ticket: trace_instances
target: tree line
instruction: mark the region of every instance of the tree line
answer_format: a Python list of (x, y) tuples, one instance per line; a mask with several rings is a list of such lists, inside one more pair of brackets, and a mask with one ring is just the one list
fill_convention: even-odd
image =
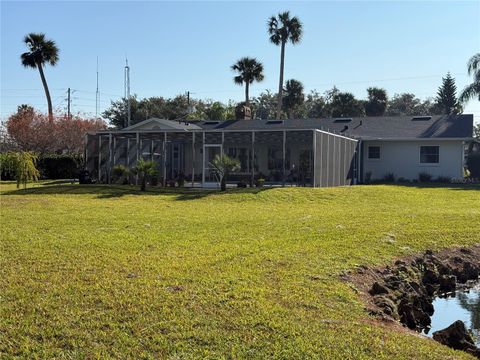
[[(280, 118), (297, 118), (295, 119), (342, 117), (436, 115), (457, 113), (461, 112), (462, 108), (456, 94), (456, 87), (453, 79), (448, 73), (438, 91), (437, 98), (422, 100), (411, 93), (396, 94), (390, 98), (384, 88), (370, 87), (366, 89), (366, 100), (358, 99), (350, 92), (344, 92), (335, 87), (321, 94), (314, 89), (305, 95), (301, 82), (294, 80), (287, 80), (282, 99)], [(189, 98), (184, 95), (179, 95), (173, 98), (153, 97), (139, 99), (136, 95), (130, 98), (131, 113), (131, 125), (152, 117), (174, 120), (231, 120), (236, 119), (235, 111), (237, 104), (233, 101), (223, 103), (218, 101)], [(248, 105), (252, 111), (252, 117), (258, 119), (278, 119), (278, 95), (267, 90), (254, 97), (248, 99)], [(127, 99), (123, 98), (112, 102), (110, 107), (103, 112), (102, 116), (113, 126), (123, 128), (127, 111)]]

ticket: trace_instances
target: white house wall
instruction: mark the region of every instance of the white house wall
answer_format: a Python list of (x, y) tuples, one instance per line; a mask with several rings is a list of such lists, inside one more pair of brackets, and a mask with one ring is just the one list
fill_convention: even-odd
[[(427, 173), (435, 177), (443, 176), (453, 178), (459, 178), (463, 176), (463, 141), (455, 140), (422, 140), (418, 141), (363, 141), (363, 174), (365, 179), (366, 174), (370, 172), (372, 180), (378, 179), (382, 179), (386, 174), (393, 173), (397, 179), (401, 177), (411, 180), (418, 179), (419, 173)], [(439, 164), (420, 164), (420, 146), (439, 146)], [(368, 146), (380, 146), (380, 159), (368, 159)]]

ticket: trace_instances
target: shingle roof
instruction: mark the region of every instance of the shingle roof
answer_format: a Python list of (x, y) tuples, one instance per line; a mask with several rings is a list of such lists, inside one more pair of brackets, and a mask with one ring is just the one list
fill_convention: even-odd
[(248, 130), (287, 129), (320, 129), (366, 140), (371, 139), (393, 139), (436, 138), (471, 138), (473, 133), (473, 115), (445, 115), (443, 116), (419, 117), (406, 116), (390, 117), (365, 117), (342, 119), (304, 119), (277, 121), (257, 120), (230, 120), (217, 123), (206, 121), (192, 122), (205, 130)]

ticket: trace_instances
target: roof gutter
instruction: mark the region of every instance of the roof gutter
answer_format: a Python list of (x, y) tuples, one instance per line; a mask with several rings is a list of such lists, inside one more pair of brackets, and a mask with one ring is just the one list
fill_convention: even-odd
[(387, 142), (394, 141), (470, 141), (474, 139), (471, 137), (446, 138), (435, 137), (431, 138), (366, 138), (358, 137), (364, 141), (389, 141)]

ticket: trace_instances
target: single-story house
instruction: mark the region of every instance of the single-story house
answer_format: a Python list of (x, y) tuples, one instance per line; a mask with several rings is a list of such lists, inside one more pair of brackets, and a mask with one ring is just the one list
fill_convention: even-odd
[(105, 183), (112, 181), (112, 168), (119, 164), (132, 168), (140, 157), (157, 162), (159, 178), (165, 183), (181, 179), (189, 186), (218, 186), (218, 179), (210, 164), (215, 155), (223, 153), (240, 160), (240, 169), (230, 176), (230, 181), (252, 183), (261, 178), (268, 184), (322, 187), (356, 184), (384, 178), (388, 175), (409, 180), (418, 179), (420, 173), (427, 173), (433, 177), (462, 178), (464, 170), (465, 144), (473, 137), (473, 115), (447, 115), (441, 116), (417, 116), (274, 120), (183, 121), (176, 121), (152, 118), (120, 130), (107, 130), (88, 134), (85, 153), (87, 169)]

